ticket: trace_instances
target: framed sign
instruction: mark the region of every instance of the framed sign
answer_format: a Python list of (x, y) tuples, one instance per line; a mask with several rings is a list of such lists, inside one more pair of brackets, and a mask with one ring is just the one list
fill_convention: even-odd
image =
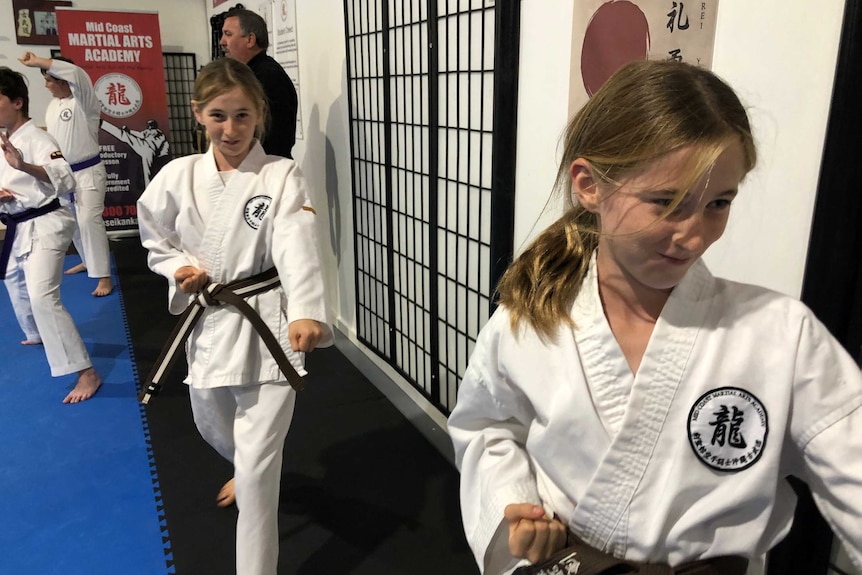
[(648, 59), (668, 59), (683, 61), (709, 69), (712, 63), (718, 4), (719, 0), (703, 0), (694, 3), (683, 0), (582, 0), (576, 3), (573, 25), (572, 70), (570, 85), (570, 113), (577, 111), (614, 72), (629, 62)]
[(55, 9), (59, 6), (66, 7), (72, 7), (72, 1), (24, 0), (12, 0), (13, 14), (15, 25), (17, 44), (22, 45), (59, 45), (59, 39)]

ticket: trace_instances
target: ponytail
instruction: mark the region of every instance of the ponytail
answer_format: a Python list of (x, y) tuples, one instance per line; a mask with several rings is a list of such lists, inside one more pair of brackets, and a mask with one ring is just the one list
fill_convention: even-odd
[(596, 215), (579, 206), (575, 206), (538, 236), (530, 245), (509, 267), (501, 279), (497, 289), (499, 303), (509, 310), (513, 332), (523, 319), (544, 339), (552, 339), (560, 322), (573, 326), (570, 309), (587, 273), (592, 255), (598, 244), (598, 228)]

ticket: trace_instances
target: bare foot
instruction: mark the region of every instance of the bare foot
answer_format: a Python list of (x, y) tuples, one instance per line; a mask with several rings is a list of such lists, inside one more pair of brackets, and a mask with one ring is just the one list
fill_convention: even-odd
[(27, 339), (22, 341), (21, 342), (22, 345), (41, 345), (43, 341), (39, 340), (33, 340)]
[(103, 277), (98, 279), (98, 283), (96, 289), (92, 293), (92, 295), (98, 297), (102, 297), (107, 295), (111, 293), (113, 289), (113, 285), (111, 277)]
[(90, 367), (78, 372), (78, 379), (75, 387), (66, 397), (62, 403), (76, 403), (84, 401), (92, 397), (102, 385), (102, 381), (94, 368)]
[(217, 507), (227, 507), (235, 503), (235, 486), (234, 488), (235, 481), (232, 477), (221, 489), (217, 497)]
[(79, 264), (68, 269), (64, 272), (64, 274), (69, 275), (80, 273), (86, 271), (86, 266), (82, 263)]

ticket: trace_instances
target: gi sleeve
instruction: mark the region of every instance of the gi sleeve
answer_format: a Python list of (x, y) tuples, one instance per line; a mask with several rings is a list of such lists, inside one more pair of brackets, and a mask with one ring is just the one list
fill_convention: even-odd
[(74, 178), (74, 174), (70, 165), (57, 148), (48, 161), (42, 166), (49, 178), (52, 187), (58, 196), (68, 194), (74, 191), (76, 183)]
[(49, 74), (69, 83), (73, 98), (87, 111), (88, 121), (93, 122), (98, 125), (100, 105), (91, 80), (87, 73), (81, 68), (71, 63), (60, 60), (52, 60), (52, 64), (48, 70)]
[(526, 446), (530, 418), (524, 409), (526, 402), (506, 379), (504, 370), (500, 369), (499, 340), (496, 330), (508, 330), (508, 317), (501, 321), (499, 312), (482, 331), (459, 389), (457, 403), (448, 420), (448, 429), (454, 446), (456, 465), (461, 473), (460, 494), (462, 518), (467, 539), (482, 573), (503, 573), (528, 562), (511, 556), (508, 546), (508, 530), (504, 521), (504, 508), (513, 503), (542, 504)]
[(155, 176), (137, 202), (137, 212), (139, 232), (142, 244), (148, 251), (148, 264), (151, 270), (165, 277), (168, 282), (168, 306), (170, 313), (177, 315), (183, 312), (191, 301), (191, 296), (178, 289), (174, 277), (175, 271), (184, 266), (200, 267), (196, 259), (183, 251), (181, 240), (175, 225), (178, 214), (178, 206), (167, 191), (167, 170), (162, 170)]
[(811, 315), (804, 318), (797, 357), (793, 415), (791, 430), (795, 441), (801, 452), (804, 479), (808, 484), (818, 507), (835, 534), (842, 542), (856, 568), (862, 569), (862, 374), (852, 358), (817, 319)]
[(327, 347), (333, 344), (334, 338), (327, 316), (324, 278), (317, 243), (317, 229), (316, 216), (305, 179), (296, 163), (290, 162), (291, 166), (283, 183), (284, 188), (280, 200), (274, 208), (272, 257), (287, 298), (287, 314), (288, 322), (304, 319), (311, 319), (323, 324), (326, 333), (317, 347)]
[[(70, 165), (63, 155), (58, 144), (50, 134), (39, 131), (39, 137), (28, 143), (26, 147), (30, 152), (24, 154), (24, 160), (28, 163), (40, 166), (44, 169), (50, 181), (49, 185), (40, 181), (40, 185), (47, 197), (66, 195), (73, 191), (76, 184), (73, 172)], [(21, 145), (23, 152), (26, 146)], [(19, 144), (13, 141), (14, 146)]]

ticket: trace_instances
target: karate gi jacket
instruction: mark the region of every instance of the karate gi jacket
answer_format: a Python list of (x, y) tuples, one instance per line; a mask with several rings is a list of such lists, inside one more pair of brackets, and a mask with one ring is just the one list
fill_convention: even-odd
[[(44, 182), (22, 171), (12, 168), (0, 153), (0, 189), (7, 189), (16, 196), (11, 202), (0, 204), (0, 211), (13, 214), (44, 206), (60, 196), (71, 192), (75, 186), (74, 175), (59, 146), (52, 136), (28, 120), (11, 135), (10, 143), (21, 151), (24, 162), (43, 167), (50, 178), (50, 182)], [(49, 213), (18, 224), (12, 250), (12, 256), (22, 257), (30, 253), (35, 237), (45, 248), (63, 250), (68, 248), (75, 226), (74, 216), (68, 208), (62, 207)]]
[(76, 65), (60, 60), (53, 60), (51, 66), (47, 71), (50, 75), (68, 82), (72, 95), (66, 98), (51, 98), (46, 111), (46, 124), (48, 132), (56, 139), (70, 164), (75, 164), (99, 155), (98, 131), (100, 122), (101, 106), (89, 77), (85, 71)]
[[(177, 288), (173, 274), (181, 267), (191, 265), (205, 270), (213, 282), (225, 284), (253, 276), (276, 266), (281, 282), (280, 287), (246, 299), (268, 325), (300, 375), (304, 375), (304, 354), (292, 351), (288, 338), (288, 323), (300, 319), (312, 319), (322, 323), (327, 334), (318, 347), (332, 345), (332, 332), (328, 325), (321, 265), (316, 242), (315, 215), (304, 178), (294, 161), (266, 154), (256, 141), (251, 151), (225, 185), (220, 177), (211, 148), (206, 153), (175, 159), (160, 170), (137, 202), (141, 242), (149, 251), (148, 262), (151, 269), (169, 280), (169, 312), (180, 315), (192, 299)], [(199, 388), (262, 383), (285, 380), (277, 364), (251, 323), (234, 307), (227, 305), (207, 308), (187, 342), (188, 375), (186, 383)]]
[(508, 572), (528, 562), (511, 558), (502, 510), (510, 503), (538, 503), (591, 545), (623, 559), (674, 564), (723, 555), (740, 555), (757, 561), (788, 533), (796, 498), (785, 477), (792, 474), (808, 482), (817, 504), (858, 567), (862, 567), (862, 383), (858, 366), (807, 307), (795, 299), (761, 288), (714, 278), (700, 260), (673, 291), (656, 324), (636, 376), (632, 374), (601, 308), (594, 261), (570, 312), (576, 327), (560, 326), (555, 341), (544, 341), (526, 324), (513, 333), (507, 309), (499, 308), (481, 332), (448, 422), (461, 478), (461, 504), (465, 532), (477, 561), (486, 573)]

